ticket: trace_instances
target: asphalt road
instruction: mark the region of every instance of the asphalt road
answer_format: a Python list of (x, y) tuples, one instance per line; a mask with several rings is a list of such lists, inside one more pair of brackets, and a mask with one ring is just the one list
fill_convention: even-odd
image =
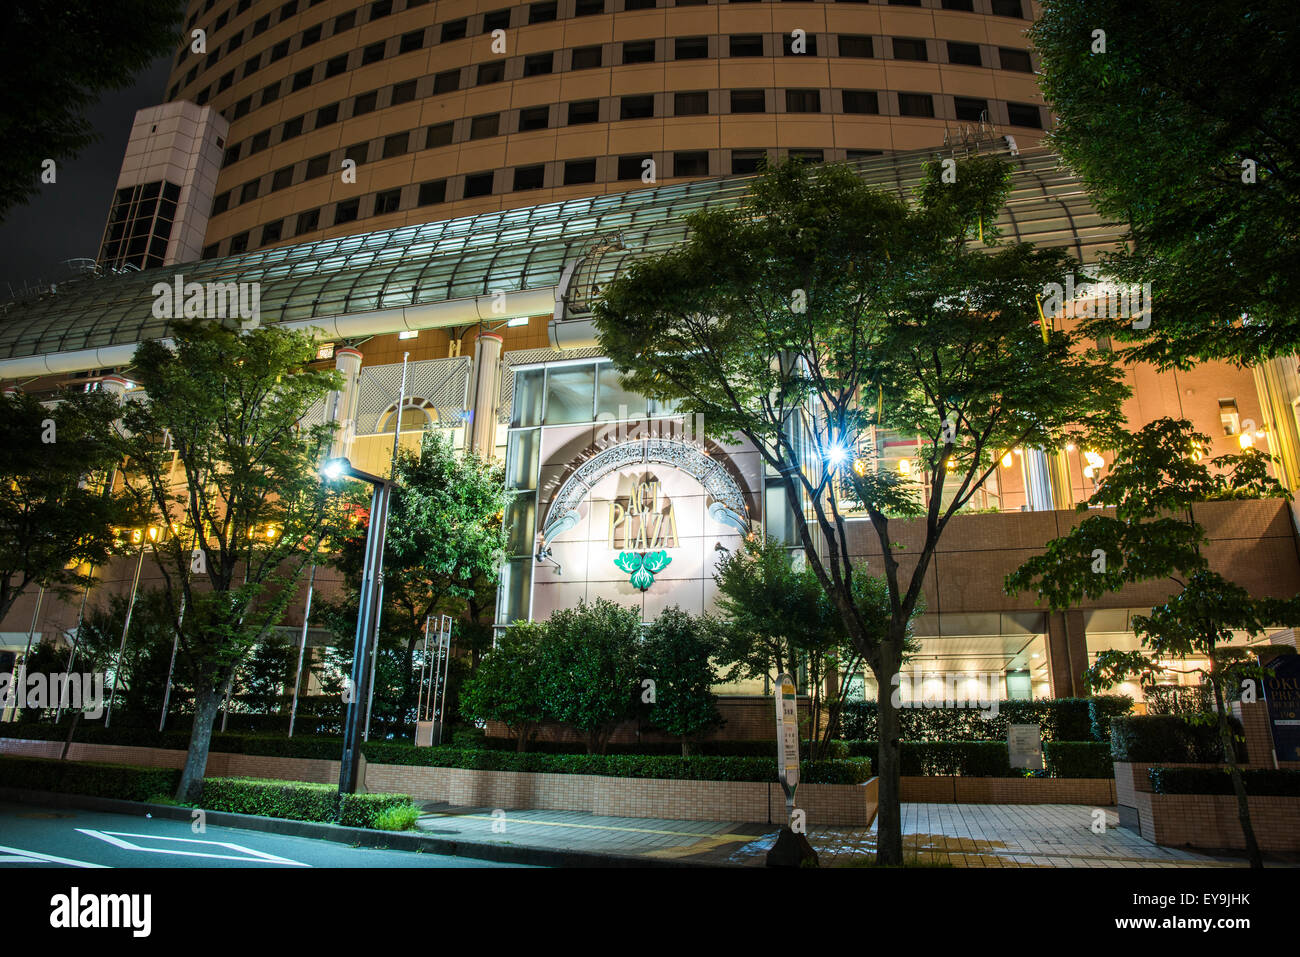
[(108, 813), (0, 802), (0, 868), (237, 868), (276, 869), (323, 868), (495, 868), (515, 865), (444, 855), (355, 847), (315, 839), (212, 826), (196, 834), (190, 822)]

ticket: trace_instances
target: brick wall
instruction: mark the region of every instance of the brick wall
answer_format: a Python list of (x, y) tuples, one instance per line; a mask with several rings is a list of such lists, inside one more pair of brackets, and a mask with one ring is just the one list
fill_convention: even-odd
[[(1161, 845), (1210, 849), (1244, 849), (1245, 843), (1237, 815), (1236, 798), (1231, 795), (1171, 795), (1140, 793), (1136, 797), (1142, 837)], [(1256, 796), (1248, 798), (1252, 826), (1261, 851), (1300, 851), (1300, 798), (1288, 797)]]
[(1115, 780), (1111, 779), (1021, 778), (993, 778), (950, 776), (905, 777), (901, 778), (901, 796), (904, 801), (918, 803), (999, 804), (1076, 804), (1097, 807), (1110, 807), (1116, 804)]

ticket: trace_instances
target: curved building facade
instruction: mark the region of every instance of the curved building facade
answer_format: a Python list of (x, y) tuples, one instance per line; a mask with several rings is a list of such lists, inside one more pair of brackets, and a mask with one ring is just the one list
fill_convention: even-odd
[(909, 2), (711, 2), (707, 0), (547, 0), (506, 6), (499, 0), (193, 0), (187, 12), (186, 37), (168, 83), (167, 98), (209, 107), (229, 123), (202, 254), (207, 259), (272, 246), (757, 169), (760, 159), (796, 155), (827, 162), (939, 145), (983, 124), (1032, 146), (1048, 121), (1024, 32), (1035, 10), (1031, 0), (913, 0)]

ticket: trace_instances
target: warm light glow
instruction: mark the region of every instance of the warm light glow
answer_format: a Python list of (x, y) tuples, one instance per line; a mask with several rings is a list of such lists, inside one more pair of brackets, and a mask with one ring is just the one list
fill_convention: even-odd
[(1086, 463), (1083, 473), (1086, 478), (1093, 478), (1100, 469), (1104, 467), (1105, 463), (1104, 458), (1094, 451), (1088, 451), (1086, 450), (1082, 453)]
[(911, 471), (911, 464), (909, 459), (905, 458), (899, 460), (898, 465), (898, 470), (901, 475), (909, 475)]
[(399, 340), (405, 340), (416, 339), (419, 334), (419, 330), (407, 330), (399, 332)]
[(1242, 432), (1239, 436), (1239, 444), (1242, 449), (1248, 449), (1252, 447), (1255, 439), (1255, 434), (1248, 432)]
[(860, 476), (865, 476), (867, 469), (867, 464), (865, 460), (860, 458), (854, 460), (853, 467), (854, 472)]
[(517, 317), (509, 320), (506, 322), (507, 327), (513, 327), (526, 326), (529, 321), (529, 317)]
[(1075, 445), (1072, 443), (1067, 443), (1065, 447), (1065, 451), (1070, 452), (1075, 451)]
[(1005, 468), (1010, 468), (1013, 460), (1012, 453), (1008, 450), (1001, 458), (1001, 465)]

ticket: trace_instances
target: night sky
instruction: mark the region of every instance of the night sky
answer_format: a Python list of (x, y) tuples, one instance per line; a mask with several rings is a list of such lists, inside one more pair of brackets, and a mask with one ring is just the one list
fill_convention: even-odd
[(131, 88), (105, 94), (87, 115), (100, 138), (75, 158), (58, 166), (56, 183), (45, 185), (29, 204), (14, 208), (0, 226), (0, 301), (7, 301), (25, 283), (32, 284), (39, 280), (56, 281), (68, 274), (63, 261), (75, 257), (96, 258), (134, 113), (141, 108), (161, 103), (164, 96), (171, 56), (157, 59), (146, 72), (139, 75)]

